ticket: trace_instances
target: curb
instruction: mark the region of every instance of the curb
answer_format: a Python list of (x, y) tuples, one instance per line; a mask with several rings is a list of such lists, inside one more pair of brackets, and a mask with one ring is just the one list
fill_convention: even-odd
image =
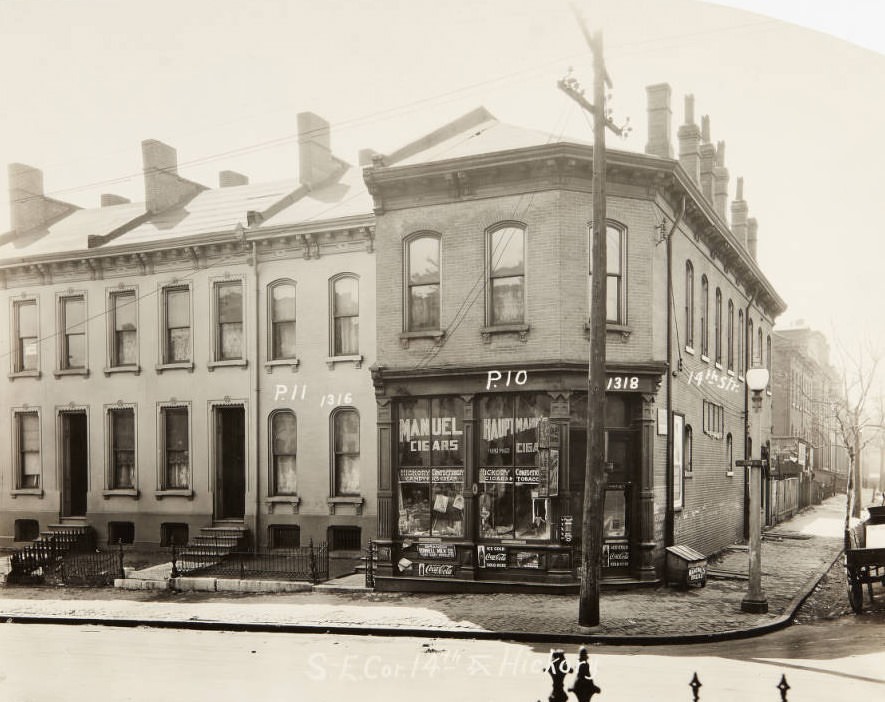
[(843, 555), (842, 549), (824, 568), (807, 580), (787, 606), (783, 614), (770, 622), (752, 627), (715, 632), (659, 635), (585, 634), (546, 632), (504, 631), (419, 628), (374, 627), (338, 625), (315, 625), (187, 620), (146, 620), (122, 618), (15, 615), (0, 612), (0, 623), (18, 624), (91, 625), (122, 627), (146, 627), (150, 628), (261, 633), (301, 633), (450, 639), (497, 640), (529, 643), (533, 642), (610, 645), (681, 645), (742, 639), (765, 635), (789, 626), (798, 609), (833, 565)]

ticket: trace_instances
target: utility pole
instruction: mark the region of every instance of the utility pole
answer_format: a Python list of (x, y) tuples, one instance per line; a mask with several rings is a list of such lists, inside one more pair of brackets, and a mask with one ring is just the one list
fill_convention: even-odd
[(606, 283), (607, 277), (605, 152), (605, 131), (607, 127), (620, 136), (628, 129), (616, 127), (607, 113), (605, 103), (605, 89), (612, 86), (604, 64), (602, 32), (597, 32), (591, 36), (579, 16), (578, 21), (593, 54), (594, 84), (592, 105), (584, 97), (584, 92), (574, 78), (560, 80), (558, 86), (593, 116), (594, 130), (592, 177), (592, 247), (590, 265), (591, 279), (587, 441), (582, 519), (582, 568), (580, 577), (579, 626), (592, 627), (600, 624), (599, 601), (602, 547), (605, 434), (606, 322)]

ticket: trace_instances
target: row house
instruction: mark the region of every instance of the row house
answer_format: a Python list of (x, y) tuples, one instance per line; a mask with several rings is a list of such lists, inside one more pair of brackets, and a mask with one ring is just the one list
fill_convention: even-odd
[(143, 141), (145, 201), (137, 204), (108, 194), (97, 209), (80, 209), (45, 195), (41, 171), (17, 163), (9, 167), (12, 230), (0, 238), (0, 328), (0, 354), (8, 369), (0, 380), (0, 432), (11, 438), (0, 460), (0, 543), (21, 542), (53, 523), (90, 525), (104, 542), (152, 546), (182, 543), (208, 525), (241, 525), (259, 546), (295, 546), (308, 540), (330, 541), (334, 550), (356, 550), (375, 532), (375, 401), (368, 368), (374, 361), (375, 273), (371, 203), (358, 169), (331, 155), (329, 125), (311, 112), (299, 115), (300, 152), (297, 177), (269, 184), (251, 184), (240, 174), (225, 170), (214, 190), (178, 176), (176, 150), (156, 140)]
[[(378, 588), (393, 590), (575, 589), (586, 449), (592, 145), (501, 123), (482, 108), (388, 155), (377, 154), (364, 176), (374, 199), (377, 277), (377, 365), (372, 369), (378, 408)], [(669, 85), (649, 87), (649, 138), (645, 153), (607, 152), (607, 371), (603, 575), (609, 582), (648, 583), (662, 579), (666, 545), (687, 544), (709, 555), (742, 537), (747, 499), (744, 472), (734, 462), (762, 449), (748, 443), (746, 368), (771, 364), (771, 327), (785, 305), (755, 263), (757, 224), (748, 218), (740, 182), (729, 228), (724, 143), (712, 144), (708, 118), (696, 125), (690, 96), (674, 159)], [(770, 427), (771, 392), (765, 394), (762, 424)]]

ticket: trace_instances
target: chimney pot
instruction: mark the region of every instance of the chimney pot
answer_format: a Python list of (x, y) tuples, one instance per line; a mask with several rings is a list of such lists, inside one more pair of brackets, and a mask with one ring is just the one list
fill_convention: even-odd
[(743, 198), (743, 177), (737, 178), (736, 194), (736, 198), (731, 205), (732, 231), (739, 242), (744, 248), (748, 248), (747, 233), (747, 221), (748, 207)]
[(711, 142), (710, 131), (710, 120), (709, 115), (704, 115), (701, 119), (701, 125), (702, 141), (706, 144)]
[(758, 231), (758, 224), (756, 218), (750, 218), (747, 223), (747, 245), (748, 251), (753, 260), (755, 261), (757, 257)]
[(174, 148), (157, 140), (150, 139), (142, 142), (143, 166), (146, 208), (148, 212), (155, 213), (163, 211), (189, 200), (206, 187), (182, 178), (178, 174), (177, 153)]
[(43, 227), (78, 209), (76, 206), (46, 197), (44, 193), (43, 174), (41, 170), (24, 164), (15, 163), (8, 165), (8, 177), (11, 227), (14, 232), (20, 233)]
[(694, 100), (692, 95), (685, 95), (685, 123), (679, 127), (677, 134), (679, 145), (679, 161), (694, 183), (698, 184), (700, 180), (700, 156), (699, 152), (700, 136), (700, 131), (693, 118)]
[(315, 185), (331, 176), (339, 167), (331, 152), (330, 145), (330, 125), (325, 119), (311, 112), (305, 112), (297, 114), (297, 120), (299, 140), (299, 179), (302, 185), (310, 187)]
[(694, 124), (694, 96), (691, 94), (686, 94), (684, 100), (685, 124)]
[(724, 165), (725, 147), (725, 141), (719, 141), (715, 153), (715, 161), (716, 165), (713, 169), (713, 202), (714, 208), (724, 222), (726, 218), (726, 211), (728, 196), (728, 187), (729, 175), (727, 170)]
[(671, 89), (667, 82), (646, 87), (648, 109), (648, 142), (645, 148), (647, 154), (659, 156), (665, 158), (673, 158), (673, 151), (670, 139), (671, 123), (671, 110), (670, 105)]

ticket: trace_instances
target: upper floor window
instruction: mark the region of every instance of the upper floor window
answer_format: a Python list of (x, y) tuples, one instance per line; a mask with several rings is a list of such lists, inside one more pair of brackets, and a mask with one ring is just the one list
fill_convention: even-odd
[(754, 343), (754, 327), (753, 320), (748, 315), (747, 320), (746, 355), (745, 368), (748, 369), (754, 365), (755, 358)]
[(14, 340), (16, 345), (14, 359), (14, 372), (38, 371), (38, 354), (39, 328), (37, 302), (35, 299), (16, 301), (13, 305)]
[(693, 473), (693, 431), (691, 425), (686, 425), (684, 432), (684, 446), (683, 450), (684, 470), (687, 473)]
[[(626, 305), (626, 258), (625, 231), (622, 226), (609, 222), (606, 228), (606, 321), (610, 324), (627, 324)], [(591, 229), (590, 244), (592, 249), (592, 227)]]
[(755, 352), (756, 351), (758, 365), (762, 365), (763, 359), (763, 332), (761, 323), (757, 331), (757, 336)]
[(744, 320), (743, 309), (738, 309), (737, 331), (738, 329), (736, 356), (738, 375), (742, 376), (744, 371), (744, 365), (745, 361), (744, 352), (744, 335), (745, 331), (744, 326)]
[(133, 408), (116, 408), (108, 411), (108, 424), (110, 444), (110, 458), (109, 485), (110, 489), (131, 489), (135, 487), (135, 412)]
[(703, 432), (716, 438), (721, 438), (724, 430), (724, 406), (711, 402), (707, 400), (703, 400)]
[(282, 410), (273, 413), (271, 417), (271, 450), (273, 495), (297, 495), (296, 475), (297, 433), (296, 415), (291, 410)]
[(65, 370), (86, 369), (86, 305), (84, 296), (80, 295), (59, 298), (60, 327), (63, 331), (61, 338), (60, 361), (60, 369)]
[(488, 265), (489, 275), (488, 298), (488, 317), (490, 325), (517, 324), (523, 323), (525, 319), (525, 230), (518, 227), (507, 226), (490, 232), (488, 238)]
[(164, 363), (185, 363), (191, 361), (191, 320), (190, 289), (186, 287), (169, 287), (163, 289), (163, 305), (162, 309), (164, 332)]
[(292, 359), (296, 357), (295, 347), (296, 329), (296, 309), (295, 284), (288, 282), (273, 283), (269, 288), (269, 311), (271, 334), (271, 360), (277, 360)]
[(359, 355), (359, 284), (356, 277), (348, 275), (336, 278), (332, 283), (332, 313), (333, 317), (332, 334), (332, 356)]
[(734, 305), (732, 300), (729, 300), (728, 304), (727, 319), (727, 370), (734, 370)]
[(110, 293), (109, 303), (111, 340), (110, 348), (111, 356), (111, 367), (134, 365), (138, 363), (137, 346), (137, 306), (136, 294), (134, 289)]
[(771, 388), (772, 356), (772, 347), (771, 336), (767, 334), (766, 341), (766, 367), (769, 371), (769, 380), (767, 388), (769, 391)]
[(702, 275), (701, 282), (701, 311), (700, 322), (701, 344), (701, 353), (705, 356), (709, 356), (709, 284), (706, 275)]
[(730, 476), (734, 470), (733, 443), (732, 434), (728, 433), (726, 437), (725, 453), (726, 471)]
[(694, 347), (694, 330), (695, 312), (694, 289), (694, 270), (691, 262), (687, 260), (685, 270), (685, 320), (686, 346), (690, 347)]
[(243, 297), (241, 280), (215, 283), (215, 304), (216, 322), (215, 357), (216, 361), (243, 360)]
[(17, 489), (40, 489), (41, 462), (39, 414), (33, 410), (26, 412), (16, 412), (14, 416), (15, 429), (15, 481)]
[(715, 363), (721, 366), (722, 360), (722, 299), (721, 290), (717, 288), (715, 294), (715, 307), (714, 330), (714, 357)]
[(333, 447), (333, 483), (332, 488), (333, 496), (356, 496), (360, 494), (360, 425), (359, 416), (356, 410), (351, 408), (343, 408), (335, 411), (332, 417)]
[(440, 330), (440, 238), (435, 235), (423, 235), (408, 241), (406, 251), (407, 265), (407, 307), (406, 318), (408, 331)]

